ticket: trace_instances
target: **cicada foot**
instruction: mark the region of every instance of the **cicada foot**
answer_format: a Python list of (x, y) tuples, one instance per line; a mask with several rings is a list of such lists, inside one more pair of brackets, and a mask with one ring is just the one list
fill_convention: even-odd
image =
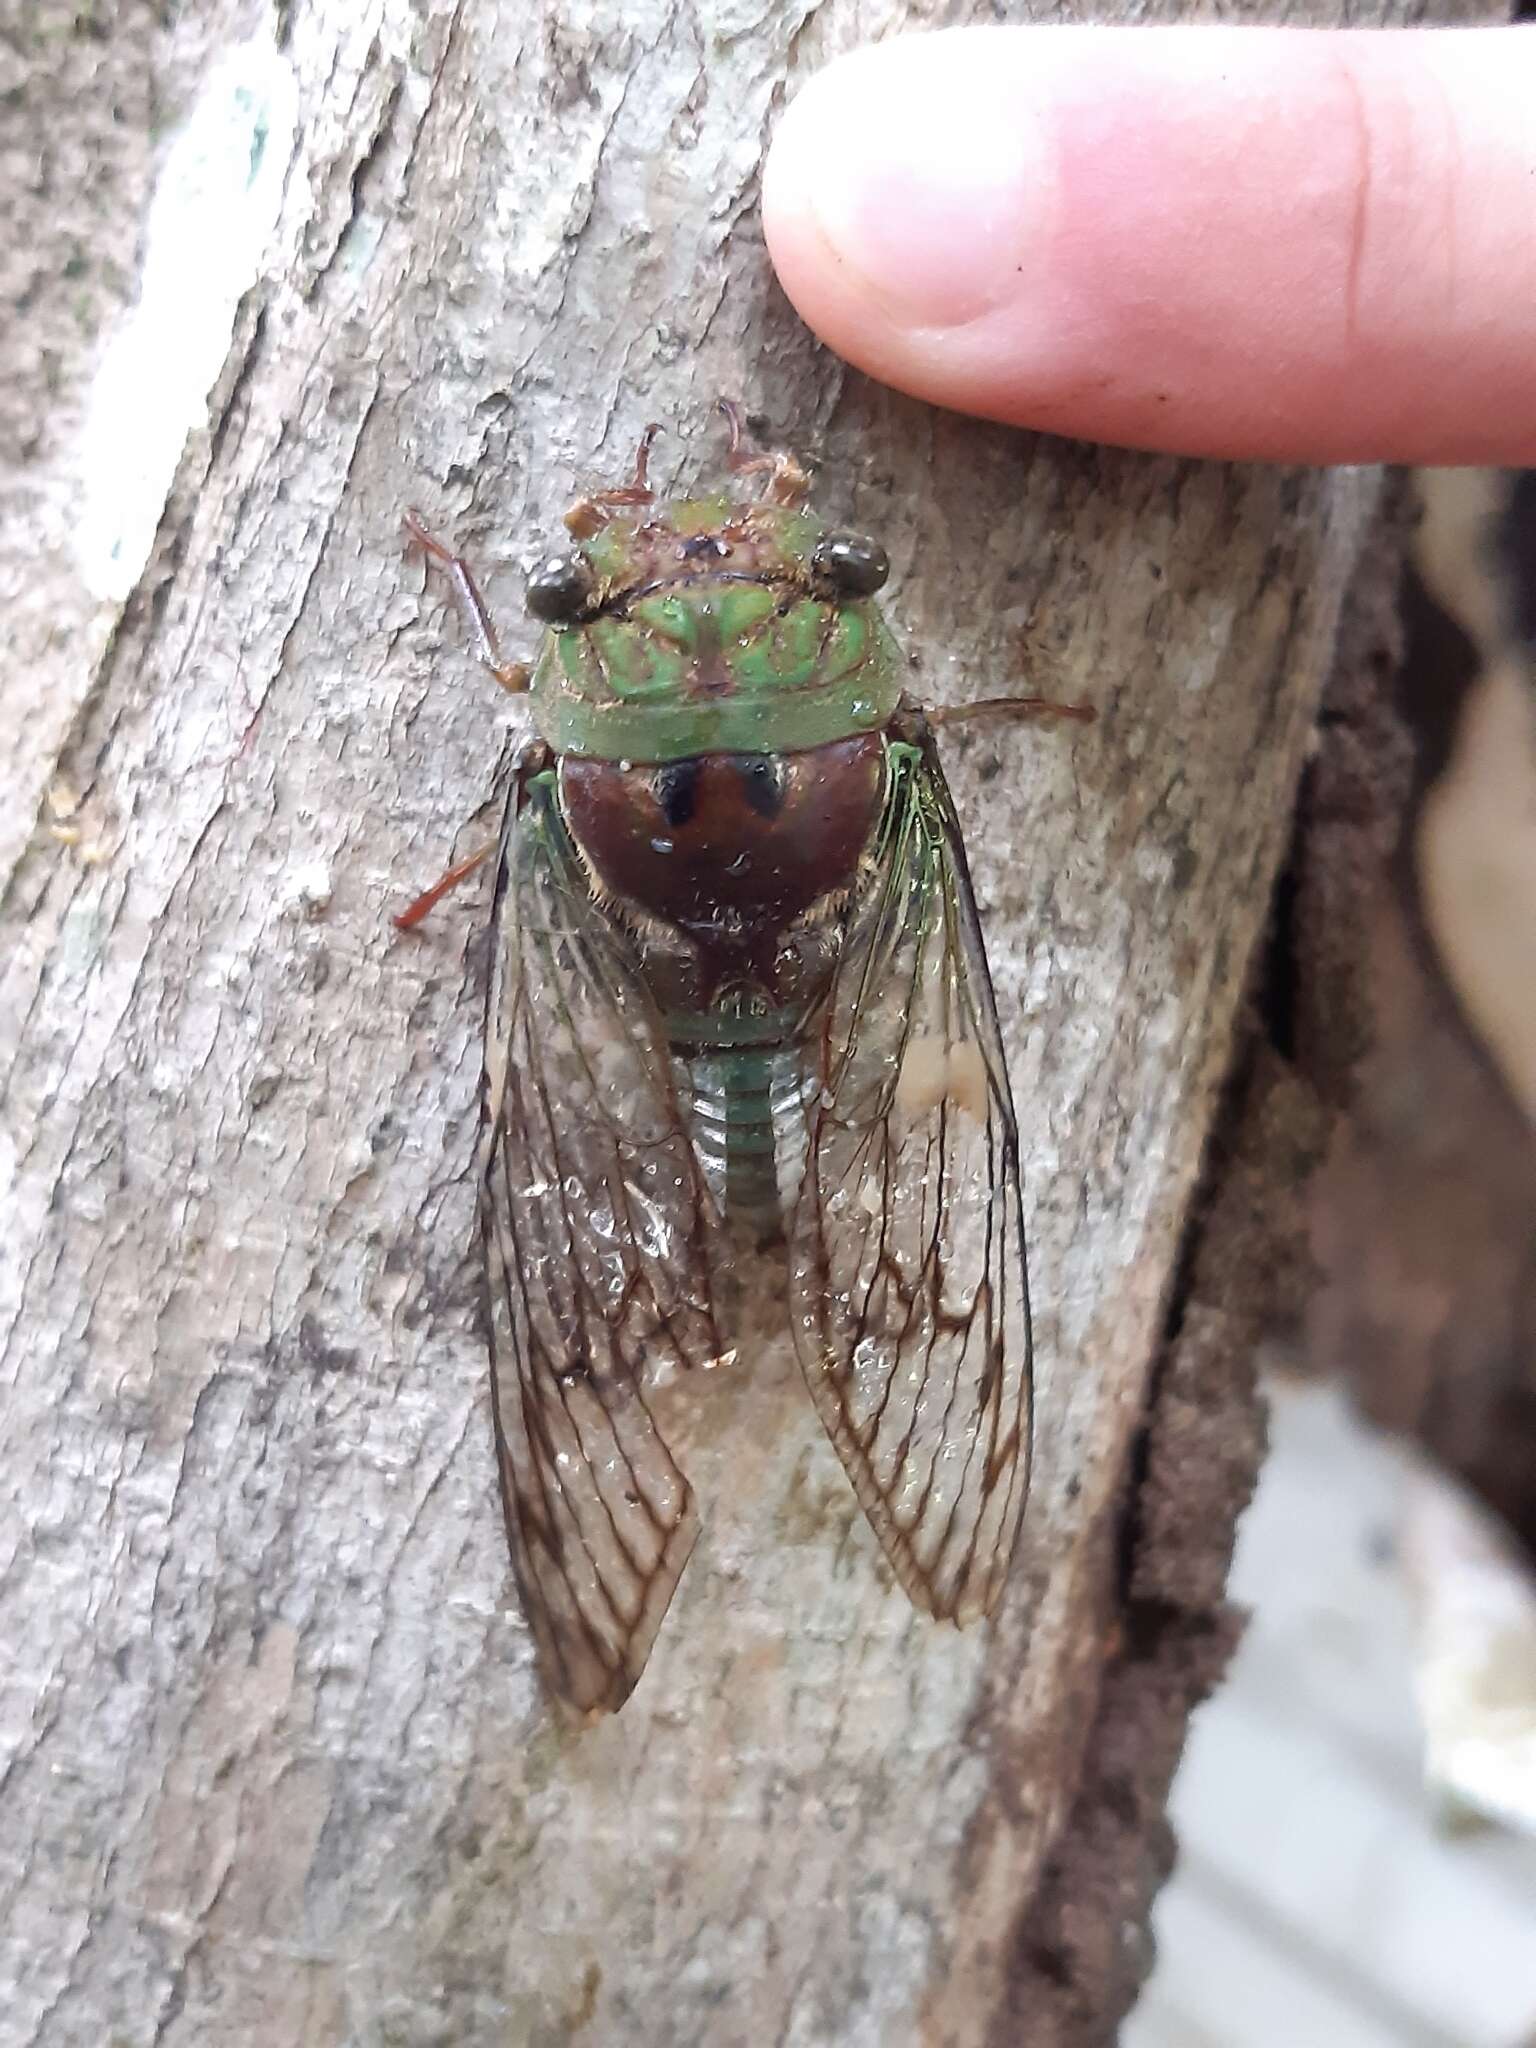
[(768, 478), (763, 494), (764, 502), (792, 507), (800, 503), (810, 487), (810, 476), (798, 457), (786, 450), (756, 453), (746, 446), (744, 409), (737, 400), (722, 397), (717, 400), (717, 408), (727, 422), (728, 438), (726, 464), (729, 471), (736, 475), (763, 474)]
[(476, 655), (502, 687), (513, 694), (527, 691), (531, 673), (526, 664), (505, 659), (491, 616), (467, 562), (428, 530), (415, 508), (408, 508), (402, 521), (408, 540), (421, 548), (427, 559), (447, 576)]

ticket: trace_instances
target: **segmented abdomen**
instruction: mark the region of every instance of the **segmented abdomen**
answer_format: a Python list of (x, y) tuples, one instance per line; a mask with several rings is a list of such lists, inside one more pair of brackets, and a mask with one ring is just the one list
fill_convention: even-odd
[(783, 1204), (797, 1184), (804, 1165), (806, 1108), (813, 1085), (798, 1047), (782, 1042), (770, 1045), (698, 1046), (681, 1053), (680, 1068), (697, 1156), (732, 1231), (757, 1248), (779, 1241), (783, 1234)]

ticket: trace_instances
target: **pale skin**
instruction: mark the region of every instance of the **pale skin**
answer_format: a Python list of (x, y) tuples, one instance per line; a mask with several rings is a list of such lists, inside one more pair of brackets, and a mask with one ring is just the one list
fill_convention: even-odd
[(808, 82), (781, 119), (765, 169), (763, 211), (770, 256), (795, 307), (829, 345), (871, 375), (935, 404), (1062, 435), (1191, 455), (1286, 461), (1530, 465), (1536, 457), (1536, 28), (1345, 30), (1047, 27), (965, 29), (902, 37), (842, 57)]

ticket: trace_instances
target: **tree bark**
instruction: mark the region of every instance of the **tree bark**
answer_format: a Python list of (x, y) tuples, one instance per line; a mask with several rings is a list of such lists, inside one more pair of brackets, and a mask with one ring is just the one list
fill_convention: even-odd
[[(1142, 1971), (1163, 1794), (1189, 1708), (1221, 1667), (1226, 1550), (1257, 1459), (1249, 1313), (1222, 1301), (1209, 1252), (1254, 1181), (1295, 1185), (1294, 1129), (1265, 1126), (1265, 1059), (1233, 1052), (1345, 588), (1378, 499), (1376, 477), (1187, 464), (1041, 440), (936, 415), (856, 379), (815, 347), (771, 285), (753, 211), (763, 138), (787, 91), (841, 46), (920, 19), (899, 4), (688, 13), (666, 7), (294, 3), (275, 20), (205, 9), (194, 31), (128, 8), (104, 45), (68, 6), (28, 61), (29, 148), (96, 162), (114, 105), (141, 137), (80, 239), (105, 314), (144, 279), (139, 364), (181, 364), (198, 318), (226, 318), (229, 347), (137, 562), (132, 519), (148, 473), (99, 431), (119, 327), (68, 329), (68, 276), (36, 255), (37, 301), (4, 345), (18, 363), (41, 331), (64, 399), (7, 501), (10, 590), (27, 594), (6, 676), (9, 815), (36, 822), (8, 848), (2, 1024), (8, 1221), (0, 1301), (6, 1408), (0, 1634), (8, 1649), (0, 2048), (72, 2043), (958, 2043), (1105, 2039)], [(962, 735), (945, 748), (971, 845), (1024, 1127), (1041, 1375), (1036, 1495), (1008, 1599), (994, 1626), (956, 1636), (914, 1617), (892, 1589), (781, 1343), (722, 1394), (723, 1490), (639, 1691), (615, 1721), (572, 1735), (544, 1709), (511, 1589), (496, 1498), (471, 1240), (483, 905), (472, 889), (413, 943), (387, 925), (490, 794), (506, 725), (439, 596), (400, 554), (398, 516), (413, 501), (478, 560), (502, 616), (577, 485), (622, 474), (644, 421), (666, 420), (659, 481), (716, 471), (715, 394), (734, 393), (819, 463), (818, 503), (884, 540), (922, 696), (956, 702), (1010, 685), (1024, 624), (1035, 685), (1100, 711), (1082, 739)], [(163, 212), (136, 234), (155, 121), (209, 114), (240, 175), (180, 272)], [(154, 379), (142, 367), (107, 420), (137, 433)], [(240, 235), (264, 250), (237, 294)]]

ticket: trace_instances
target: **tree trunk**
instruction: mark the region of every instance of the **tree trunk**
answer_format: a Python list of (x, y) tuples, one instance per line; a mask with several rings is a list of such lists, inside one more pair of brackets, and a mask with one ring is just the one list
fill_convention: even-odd
[[(913, 22), (914, 9), (618, 7), (293, 3), (242, 42), (246, 11), (203, 9), (194, 27), (127, 6), (110, 37), (68, 5), (42, 6), (16, 116), (39, 175), (12, 260), (31, 294), (3, 358), (22, 482), (7, 494), (9, 819), (4, 907), (6, 1540), (0, 1627), (9, 1655), (0, 2048), (73, 2043), (969, 2043), (1105, 2039), (1142, 1972), (1162, 1797), (1189, 1711), (1226, 1651), (1221, 1575), (1257, 1455), (1245, 1273), (1268, 1261), (1264, 1190), (1292, 1191), (1310, 1138), (1275, 1103), (1271, 1056), (1233, 1050), (1345, 588), (1378, 497), (1376, 477), (1187, 464), (1044, 441), (936, 415), (853, 377), (814, 346), (771, 285), (753, 211), (763, 138), (786, 91), (846, 43)], [(994, 1626), (957, 1635), (914, 1617), (893, 1590), (781, 1345), (754, 1357), (729, 1419), (730, 1479), (637, 1694), (616, 1720), (571, 1734), (543, 1706), (510, 1584), (495, 1489), (471, 1230), (484, 893), (473, 888), (409, 943), (387, 924), (490, 795), (508, 714), (398, 539), (407, 503), (471, 552), (503, 617), (577, 484), (621, 475), (645, 420), (665, 420), (660, 481), (719, 468), (715, 394), (734, 392), (819, 463), (818, 504), (884, 539), (922, 695), (953, 702), (1010, 686), (1024, 622), (1036, 686), (1098, 706), (1082, 738), (962, 735), (945, 749), (970, 840), (1023, 1122), (1041, 1374), (1036, 1496), (1008, 1598)], [(147, 217), (150, 132), (176, 120)], [(118, 179), (81, 194), (111, 135)], [(137, 326), (92, 327), (134, 294)]]

